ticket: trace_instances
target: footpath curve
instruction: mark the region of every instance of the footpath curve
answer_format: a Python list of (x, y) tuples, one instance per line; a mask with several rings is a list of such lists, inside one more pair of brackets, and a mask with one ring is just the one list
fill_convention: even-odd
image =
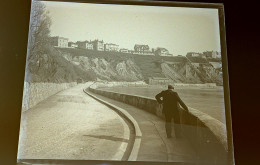
[[(202, 162), (216, 162), (220, 164), (225, 163), (229, 161), (227, 153), (228, 153), (227, 141), (225, 125), (222, 123), (197, 110), (190, 108), (190, 111), (188, 112), (180, 110), (181, 121), (183, 133), (184, 137), (189, 141), (193, 148), (196, 152), (196, 157), (197, 161)], [(157, 103), (155, 99), (148, 98), (141, 96), (131, 95), (124, 93), (112, 92), (99, 89), (98, 90), (99, 84), (95, 84), (94, 87), (90, 86), (89, 91), (104, 97), (129, 105), (136, 108), (150, 113), (158, 117), (163, 118), (161, 113), (162, 107)]]
[(22, 112), (18, 151), (17, 158), (19, 163), (30, 163), (34, 164), (41, 163), (56, 163), (61, 164), (66, 163), (67, 160), (84, 160), (110, 160), (125, 161), (125, 152), (128, 146), (130, 130), (128, 125), (125, 120), (110, 108), (87, 95), (81, 90), (88, 85), (86, 84), (79, 84), (76, 86), (59, 92), (42, 101), (27, 111)]
[(186, 139), (176, 139), (174, 135), (173, 138), (169, 139), (166, 137), (166, 133), (164, 127), (165, 122), (160, 118), (148, 112), (146, 112), (136, 107), (114, 100), (92, 92), (87, 89), (84, 89), (84, 92), (91, 95), (100, 100), (105, 104), (125, 115), (132, 122), (135, 127), (136, 136), (134, 144), (133, 149), (129, 158), (129, 161), (142, 161), (165, 162), (194, 162), (196, 158), (195, 157), (196, 154)]
[(84, 92), (95, 99), (102, 103), (106, 105), (117, 112), (118, 114), (129, 121), (132, 126), (133, 126), (135, 135), (133, 144), (127, 144), (131, 146), (130, 153), (129, 158), (128, 156), (128, 161), (135, 161), (137, 160), (137, 156), (139, 151), (141, 141), (142, 133), (138, 124), (134, 118), (125, 110), (104, 100), (97, 97), (92, 94), (85, 89), (83, 89)]

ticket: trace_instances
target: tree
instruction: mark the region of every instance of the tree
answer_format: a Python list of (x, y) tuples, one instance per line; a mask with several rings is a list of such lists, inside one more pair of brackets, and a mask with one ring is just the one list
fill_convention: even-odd
[(50, 19), (48, 11), (46, 11), (46, 7), (42, 2), (36, 1), (32, 1), (31, 10), (30, 24), (29, 31), (28, 50), (28, 55), (27, 57), (29, 61), (33, 58), (45, 53), (46, 51), (46, 47), (48, 47), (50, 43), (50, 33), (51, 19)]
[(48, 11), (46, 10), (46, 6), (41, 2), (34, 0), (33, 0), (31, 6), (30, 24), (29, 31), (28, 43), (27, 52), (27, 59), (26, 66), (25, 81), (30, 81), (33, 77), (34, 73), (36, 73), (38, 69), (37, 70), (37, 66), (39, 62), (40, 57), (48, 52), (50, 52), (50, 33), (51, 19), (50, 19)]

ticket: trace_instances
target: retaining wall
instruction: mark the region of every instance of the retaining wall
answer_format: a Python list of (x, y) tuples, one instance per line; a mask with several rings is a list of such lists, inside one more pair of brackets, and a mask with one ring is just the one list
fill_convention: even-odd
[[(217, 120), (204, 113), (192, 108), (189, 108), (189, 112), (185, 111), (180, 108), (180, 113), (182, 132), (185, 138), (187, 138), (195, 150), (196, 152), (196, 157), (201, 164), (205, 163), (216, 164), (226, 164), (227, 160), (227, 154), (228, 150), (227, 143), (227, 137), (226, 128), (224, 124)], [(158, 104), (156, 100), (151, 98), (140, 96), (131, 95), (120, 93), (113, 92), (97, 89), (97, 84), (93, 87), (89, 88), (91, 92), (105, 96), (109, 98), (114, 99), (127, 104), (132, 105), (146, 111), (156, 115), (164, 119), (162, 112), (162, 105)]]
[(22, 111), (25, 111), (31, 108), (40, 102), (44, 100), (50, 96), (56, 94), (56, 93), (65, 89), (67, 89), (76, 85), (77, 84), (76, 82), (70, 83), (34, 83), (24, 82), (23, 96)]

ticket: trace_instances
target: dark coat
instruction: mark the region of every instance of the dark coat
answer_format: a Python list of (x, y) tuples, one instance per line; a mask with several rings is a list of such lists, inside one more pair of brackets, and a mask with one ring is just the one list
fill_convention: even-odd
[(163, 104), (163, 113), (164, 111), (165, 115), (169, 115), (171, 116), (175, 114), (178, 114), (178, 110), (179, 104), (186, 110), (188, 110), (188, 108), (180, 98), (177, 92), (176, 92), (172, 90), (168, 89), (168, 90), (163, 91), (155, 96), (155, 97), (158, 102), (158, 103)]

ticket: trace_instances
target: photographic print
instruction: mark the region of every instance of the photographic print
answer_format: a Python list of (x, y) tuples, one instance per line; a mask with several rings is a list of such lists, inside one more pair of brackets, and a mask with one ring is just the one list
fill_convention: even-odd
[(40, 1), (32, 0), (30, 22), (22, 107), (19, 141), (17, 159), (18, 163), (56, 163), (61, 164), (67, 161), (93, 161), (162, 162), (176, 162), (200, 164), (233, 164), (233, 154), (230, 127), (230, 117), (225, 115), (231, 110), (226, 108), (229, 101), (229, 95), (223, 95), (229, 90), (226, 85), (228, 79), (224, 77), (223, 69), (227, 67), (223, 61), (226, 49), (221, 48), (221, 29), (225, 25), (220, 25), (220, 16), (223, 11), (216, 7), (190, 7), (169, 5), (161, 6), (151, 5), (119, 4), (81, 3), (46, 1)]

